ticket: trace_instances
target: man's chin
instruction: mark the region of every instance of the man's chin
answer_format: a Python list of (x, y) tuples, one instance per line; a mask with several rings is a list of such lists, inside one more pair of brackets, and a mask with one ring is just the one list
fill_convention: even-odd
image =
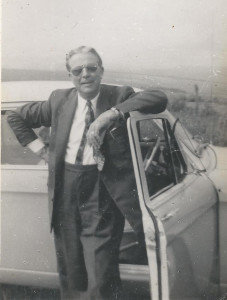
[(93, 86), (87, 85), (83, 86), (84, 87), (80, 90), (84, 93), (95, 93), (97, 89), (96, 90)]
[(89, 100), (93, 98), (98, 94), (99, 90), (100, 89), (95, 88), (92, 86), (88, 85), (84, 85), (81, 89), (80, 91), (82, 96), (86, 99), (90, 99)]

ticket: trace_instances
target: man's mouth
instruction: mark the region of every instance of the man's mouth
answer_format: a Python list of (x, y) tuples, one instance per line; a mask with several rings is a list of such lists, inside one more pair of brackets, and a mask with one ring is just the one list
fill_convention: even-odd
[(93, 84), (93, 81), (88, 81), (90, 82), (81, 82), (82, 85), (89, 85)]

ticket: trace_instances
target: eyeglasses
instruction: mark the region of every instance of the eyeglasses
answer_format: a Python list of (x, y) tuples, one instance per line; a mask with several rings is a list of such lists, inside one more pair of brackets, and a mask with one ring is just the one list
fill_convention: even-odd
[(83, 65), (76, 67), (72, 70), (70, 72), (75, 76), (79, 76), (82, 72), (82, 71), (85, 67), (89, 73), (95, 73), (97, 71), (98, 65), (94, 64), (86, 64), (88, 65)]

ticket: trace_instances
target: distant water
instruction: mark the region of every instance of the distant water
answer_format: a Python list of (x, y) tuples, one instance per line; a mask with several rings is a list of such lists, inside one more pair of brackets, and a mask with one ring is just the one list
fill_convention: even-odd
[(114, 72), (107, 72), (104, 78), (108, 82), (118, 84), (127, 84), (134, 87), (141, 88), (160, 88), (167, 89), (173, 92), (178, 92), (190, 94), (194, 94), (197, 87), (199, 94), (202, 98), (209, 100), (213, 98), (218, 98), (227, 99), (227, 78), (222, 77), (220, 81), (218, 78), (207, 75), (202, 79), (198, 75), (198, 78), (183, 77), (179, 77), (172, 75), (168, 75), (163, 72), (163, 75), (145, 74), (132, 73)]
[[(227, 100), (227, 76), (223, 75), (227, 73), (217, 74), (208, 70), (198, 70), (193, 69), (184, 71), (174, 70), (157, 70), (147, 71), (142, 73), (134, 72), (104, 71), (104, 81), (108, 83), (123, 85), (128, 85), (139, 88), (160, 88), (167, 89), (171, 91), (191, 94), (195, 94), (195, 89), (198, 88), (200, 96), (205, 99), (220, 98)], [(16, 70), (2, 69), (2, 81), (48, 80), (69, 80), (67, 72), (63, 70), (56, 71), (40, 70)]]

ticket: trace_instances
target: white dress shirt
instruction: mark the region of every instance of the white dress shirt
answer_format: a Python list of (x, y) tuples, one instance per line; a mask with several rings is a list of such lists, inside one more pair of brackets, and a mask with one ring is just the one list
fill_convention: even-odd
[[(78, 92), (78, 104), (76, 108), (74, 118), (72, 124), (70, 133), (66, 149), (65, 161), (72, 164), (75, 164), (76, 157), (80, 144), (85, 127), (85, 119), (86, 113), (88, 109), (87, 104), (87, 100), (81, 97)], [(83, 159), (82, 164), (85, 165), (92, 165), (96, 163), (93, 157), (93, 148), (86, 143), (83, 155)], [(44, 143), (39, 139), (37, 139), (27, 145), (32, 151), (36, 153), (40, 151), (44, 147)], [(91, 100), (92, 108), (95, 115), (97, 101), (99, 94)]]
[[(78, 104), (75, 113), (69, 137), (68, 143), (66, 149), (65, 161), (72, 164), (75, 164), (76, 157), (80, 144), (85, 127), (85, 117), (88, 109), (87, 104), (87, 100), (83, 99), (78, 93)], [(96, 164), (96, 163), (93, 157), (93, 148), (86, 143), (85, 146), (83, 154), (83, 159), (82, 164), (85, 165), (89, 165)], [(99, 93), (96, 97), (91, 100), (92, 109), (93, 109), (95, 115), (97, 99), (99, 95)]]

